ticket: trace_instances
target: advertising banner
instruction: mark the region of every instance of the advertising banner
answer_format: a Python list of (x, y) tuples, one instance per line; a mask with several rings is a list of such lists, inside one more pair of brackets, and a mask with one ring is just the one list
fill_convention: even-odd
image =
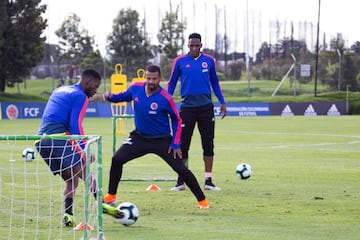
[(330, 116), (347, 115), (347, 109), (346, 102), (306, 102), (302, 103), (270, 103), (271, 115), (292, 116), (299, 115), (308, 116), (326, 115)]
[[(1, 102), (1, 113), (3, 119), (22, 119), (37, 118), (41, 118), (46, 105), (46, 103), (25, 103), (15, 102), (11, 103), (7, 102)], [(87, 108), (85, 117), (110, 117), (112, 116), (110, 104), (108, 103), (89, 103)], [(128, 102), (129, 107), (128, 108), (127, 114), (133, 114), (132, 108)]]
[[(227, 108), (227, 116), (267, 116), (271, 115), (269, 103), (228, 103), (226, 104)], [(219, 116), (220, 114), (220, 106), (219, 104), (215, 104), (214, 110), (215, 116)]]
[(41, 118), (43, 112), (45, 107), (46, 103), (17, 103), (19, 102), (12, 103), (6, 102), (2, 102), (1, 107), (2, 117), (3, 119), (34, 118)]
[[(268, 116), (272, 115), (289, 116), (301, 115), (306, 116), (329, 115), (327, 116), (347, 115), (350, 108), (345, 102), (317, 102), (295, 103), (263, 103), (260, 102), (256, 103), (227, 103), (227, 116)], [(9, 102), (2, 102), (0, 105), (0, 116), (4, 119), (20, 119), (41, 118), (46, 105), (46, 103), (31, 103)], [(112, 117), (111, 107), (110, 103), (91, 103), (90, 101), (86, 113), (86, 117)], [(133, 115), (134, 113), (130, 103), (127, 103), (125, 114)], [(214, 112), (215, 116), (220, 116), (220, 104), (214, 104)], [(176, 105), (179, 109), (179, 104)]]

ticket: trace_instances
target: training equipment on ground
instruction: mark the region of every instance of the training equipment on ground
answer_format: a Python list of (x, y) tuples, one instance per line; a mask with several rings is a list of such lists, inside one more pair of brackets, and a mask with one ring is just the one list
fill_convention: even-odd
[[(100, 136), (50, 136), (46, 135), (42, 136), (34, 135), (0, 135), (0, 204), (0, 230), (1, 234), (0, 239), (78, 239), (104, 239), (101, 200), (94, 199), (91, 184), (93, 179), (97, 179), (98, 183), (98, 191), (97, 198), (102, 199), (102, 140)], [(74, 219), (70, 219), (69, 216), (64, 215), (64, 204), (63, 193), (65, 184), (61, 177), (53, 175), (49, 168), (36, 149), (34, 143), (42, 139), (47, 140), (55, 140), (75, 141), (86, 140), (87, 144), (85, 150), (87, 158), (86, 167), (85, 182), (80, 180), (73, 206)], [(68, 229), (76, 224), (74, 220), (84, 223), (84, 230), (75, 232)], [(25, 159), (32, 159), (33, 153), (36, 154), (37, 161), (33, 161), (30, 165)], [(96, 158), (94, 163), (90, 164), (91, 153), (95, 154)], [(49, 145), (45, 146), (40, 144), (40, 148), (49, 148)], [(24, 161), (20, 154), (24, 149)], [(94, 178), (90, 178), (90, 170)], [(89, 226), (93, 227), (89, 230)], [(28, 150), (29, 147), (32, 151)]]
[(243, 164), (239, 164), (236, 168), (236, 175), (241, 179), (245, 180), (249, 178), (252, 174), (252, 169), (250, 165), (246, 163), (241, 163)]
[(117, 222), (125, 226), (129, 226), (135, 223), (137, 220), (139, 216), (139, 211), (136, 205), (132, 203), (128, 202), (124, 202), (117, 206), (117, 209), (121, 210), (124, 214), (124, 217), (122, 218), (117, 218)]
[(22, 153), (22, 157), (24, 161), (29, 162), (33, 161), (35, 158), (36, 157), (35, 152), (33, 148), (28, 147), (24, 149)]
[[(122, 64), (119, 63), (115, 65), (115, 72), (116, 73), (112, 74), (111, 79), (110, 92), (113, 94), (126, 91), (127, 87), (127, 76), (121, 72), (123, 69)], [(118, 102), (116, 103), (111, 103), (111, 106), (112, 116), (117, 115), (122, 115), (126, 114), (127, 110), (127, 102)], [(123, 117), (116, 120), (116, 134), (119, 135), (124, 135), (125, 133), (125, 125)]]

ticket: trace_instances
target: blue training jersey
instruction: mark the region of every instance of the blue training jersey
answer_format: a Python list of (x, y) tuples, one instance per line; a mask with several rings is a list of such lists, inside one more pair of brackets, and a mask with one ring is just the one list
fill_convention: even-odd
[(224, 97), (220, 87), (219, 80), (216, 73), (215, 62), (214, 58), (207, 54), (202, 53), (199, 57), (195, 59), (188, 53), (177, 57), (174, 61), (170, 78), (167, 85), (167, 90), (171, 96), (173, 95), (179, 78), (180, 78), (181, 84), (180, 94), (182, 99), (180, 104), (185, 107), (195, 107), (207, 105), (212, 103), (211, 94), (211, 88), (212, 88), (216, 96), (221, 104), (225, 103)]
[(54, 90), (49, 99), (46, 105), (42, 118), (41, 124), (38, 133), (39, 135), (46, 134), (51, 134), (66, 133), (70, 135), (84, 135), (84, 131), (82, 123), (85, 115), (88, 104), (88, 99), (86, 95), (83, 91), (81, 86), (77, 84), (72, 85), (60, 87)]
[[(174, 101), (167, 91), (161, 87), (158, 91), (150, 96), (147, 97), (145, 87), (147, 82), (135, 82), (124, 92), (117, 94), (113, 94), (108, 100), (111, 102), (127, 102), (134, 101), (134, 119), (136, 131), (138, 133), (142, 136), (148, 138), (155, 138), (168, 136), (172, 136), (172, 140), (171, 147), (174, 149), (179, 149), (181, 132), (181, 120), (175, 105)], [(171, 121), (171, 127), (170, 125), (169, 116)]]

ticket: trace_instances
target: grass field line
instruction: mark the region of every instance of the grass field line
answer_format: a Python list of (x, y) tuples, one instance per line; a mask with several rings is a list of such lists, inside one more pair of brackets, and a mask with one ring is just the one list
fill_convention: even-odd
[[(352, 141), (348, 142), (339, 142), (325, 143), (307, 144), (297, 144), (277, 145), (262, 147), (255, 147), (258, 148), (282, 148), (299, 147), (312, 147), (321, 146), (342, 145), (347, 145), (356, 144), (360, 143), (360, 141)], [(348, 152), (349, 151), (348, 149), (344, 150), (344, 151)], [(336, 149), (336, 151), (339, 151), (339, 149)], [(358, 151), (355, 152), (360, 152), (360, 150)]]
[(312, 133), (305, 133), (287, 132), (273, 132), (255, 131), (257, 132), (251, 131), (236, 131), (233, 130), (229, 131), (221, 131), (223, 132), (227, 132), (233, 134), (231, 135), (242, 134), (248, 134), (265, 135), (263, 134), (270, 135), (287, 135), (291, 134), (291, 136), (295, 136), (293, 135), (300, 136), (311, 136), (330, 137), (334, 137), (351, 138), (360, 139), (360, 135), (353, 135), (335, 134), (330, 134)]
[[(348, 142), (335, 142), (319, 143), (299, 144), (290, 144), (270, 145), (254, 145), (256, 146), (250, 145), (252, 146), (246, 145), (241, 146), (243, 147), (238, 147), (238, 149), (240, 148), (245, 149), (250, 147), (254, 149), (276, 149), (297, 148), (305, 148), (321, 147), (332, 146), (349, 145), (360, 144), (360, 141), (350, 141)], [(327, 148), (322, 149), (320, 148), (318, 150), (341, 152), (347, 152), (345, 153), (354, 152), (360, 152), (360, 148), (354, 147), (356, 148), (354, 148), (350, 150), (348, 148), (344, 149), (335, 148), (331, 149)], [(221, 149), (232, 149), (230, 146), (230, 148), (223, 146), (222, 145)]]

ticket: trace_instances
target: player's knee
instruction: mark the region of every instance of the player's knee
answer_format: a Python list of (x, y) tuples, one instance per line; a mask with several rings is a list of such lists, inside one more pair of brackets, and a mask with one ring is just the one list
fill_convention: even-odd
[(185, 176), (189, 174), (190, 170), (184, 166), (185, 167), (183, 167), (179, 169), (178, 170), (177, 172), (179, 176)]
[(214, 152), (213, 148), (204, 148), (203, 153), (204, 156), (214, 156)]
[(188, 152), (182, 152), (182, 159), (188, 159)]
[(116, 157), (116, 156), (115, 154), (112, 158), (112, 165), (117, 166), (123, 165), (126, 161), (127, 163), (127, 161), (121, 158)]
[(203, 149), (203, 155), (206, 156), (213, 156), (214, 154), (214, 145), (212, 141), (211, 141), (207, 143), (203, 143), (202, 145)]

